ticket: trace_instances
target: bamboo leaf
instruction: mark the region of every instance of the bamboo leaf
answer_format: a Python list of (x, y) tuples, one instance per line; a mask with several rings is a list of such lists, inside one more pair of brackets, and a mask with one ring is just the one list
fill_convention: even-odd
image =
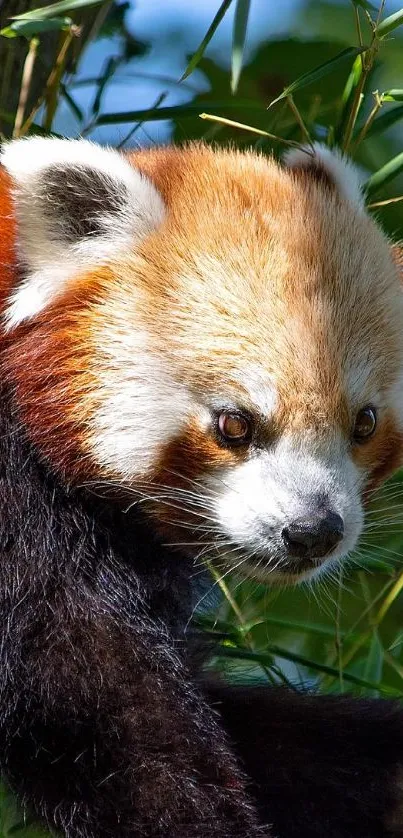
[(220, 6), (213, 20), (204, 37), (189, 62), (183, 75), (181, 76), (180, 81), (185, 80), (194, 70), (204, 54), (205, 50), (230, 6), (234, 0), (225, 0)]
[(348, 47), (340, 52), (333, 58), (327, 61), (310, 71), (302, 75), (288, 86), (283, 91), (279, 96), (270, 103), (269, 107), (271, 107), (276, 103), (306, 86), (324, 77), (333, 71), (339, 64), (352, 58), (356, 58), (360, 53), (365, 52), (366, 48), (356, 47)]
[(8, 26), (0, 30), (0, 35), (9, 38), (13, 38), (23, 36), (30, 39), (32, 36), (51, 31), (58, 31), (68, 30), (72, 24), (72, 20), (67, 17), (57, 17), (47, 20), (36, 19), (28, 20), (15, 20)]
[(102, 97), (108, 82), (113, 75), (118, 66), (119, 62), (117, 58), (112, 56), (111, 58), (107, 59), (104, 70), (97, 82), (97, 89), (91, 110), (93, 115), (97, 116), (101, 107)]
[(356, 88), (362, 74), (362, 60), (359, 54), (354, 61), (343, 91), (342, 99), (343, 105), (349, 102), (352, 94)]
[[(259, 626), (271, 626), (285, 629), (287, 631), (295, 632), (299, 634), (304, 633), (312, 633), (327, 638), (329, 637), (334, 638), (334, 627), (308, 621), (303, 621), (265, 615), (247, 622), (236, 629), (242, 634), (248, 632)], [(232, 633), (234, 629), (233, 623), (226, 621), (217, 619), (215, 615), (212, 620), (211, 615), (198, 615), (196, 621), (199, 626), (210, 633), (217, 633), (223, 635)], [(352, 640), (358, 635), (348, 632), (349, 640)], [(346, 632), (341, 631), (339, 636), (344, 637)]]
[(231, 90), (233, 94), (237, 91), (238, 85), (242, 69), (244, 49), (245, 44), (248, 20), (250, 8), (250, 0), (237, 0), (234, 19), (233, 38), (231, 66)]
[(372, 634), (369, 650), (366, 660), (364, 672), (364, 678), (378, 683), (381, 681), (383, 668), (384, 650), (378, 632), (375, 628)]
[[(339, 670), (334, 667), (305, 657), (280, 646), (274, 646), (270, 644), (267, 648), (267, 652), (253, 652), (248, 649), (240, 649), (229, 646), (220, 647), (220, 651), (226, 657), (239, 658), (243, 658), (265, 666), (269, 665), (273, 655), (302, 665), (317, 672), (321, 672), (326, 675), (331, 675), (335, 678), (339, 679)], [(343, 670), (343, 678), (351, 683), (359, 687), (366, 687), (366, 689), (381, 691), (390, 695), (401, 696), (401, 693), (393, 687), (383, 684), (378, 684)]]
[(44, 20), (56, 17), (75, 10), (101, 4), (104, 0), (61, 0), (49, 6), (36, 9), (13, 17), (12, 20)]
[(400, 174), (403, 170), (403, 151), (386, 164), (379, 170), (372, 175), (364, 186), (367, 196), (371, 196), (372, 195)]
[[(220, 646), (220, 653), (226, 657), (231, 657), (249, 660), (261, 665), (269, 666), (273, 655), (295, 662), (314, 670), (334, 677), (339, 679), (339, 672), (336, 668), (308, 658), (278, 646), (270, 644), (265, 652), (258, 652), (227, 646)], [(351, 683), (371, 690), (382, 691), (392, 695), (400, 696), (402, 694), (397, 690), (384, 684), (379, 684), (363, 678), (344, 670), (343, 673), (343, 679)]]
[(403, 101), (403, 89), (392, 89), (382, 93), (380, 98), (384, 101)]
[(300, 147), (300, 143), (285, 139), (281, 136), (275, 135), (262, 129), (232, 120), (228, 118), (207, 113), (200, 113), (199, 115), (201, 119), (215, 122), (221, 125), (226, 125), (229, 127), (233, 127), (241, 130), (245, 130), (273, 140), (294, 147)]
[(396, 12), (388, 17), (383, 19), (376, 29), (376, 35), (380, 38), (382, 38), (398, 27), (403, 24), (403, 9), (401, 9)]

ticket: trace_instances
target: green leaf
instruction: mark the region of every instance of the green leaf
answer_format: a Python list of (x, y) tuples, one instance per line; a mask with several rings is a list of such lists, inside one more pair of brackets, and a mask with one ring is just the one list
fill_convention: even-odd
[(244, 48), (246, 36), (248, 20), (250, 8), (250, 0), (237, 0), (234, 19), (233, 37), (231, 67), (231, 90), (233, 94), (237, 91), (238, 85), (242, 69)]
[[(327, 675), (331, 675), (335, 678), (339, 679), (339, 670), (336, 668), (293, 652), (278, 646), (269, 644), (266, 652), (258, 652), (226, 646), (220, 646), (220, 653), (226, 657), (231, 657), (249, 660), (261, 665), (269, 666), (273, 655), (286, 659)], [(343, 673), (343, 679), (353, 684), (373, 690), (386, 692), (391, 695), (401, 696), (401, 693), (388, 685), (376, 683), (360, 677), (354, 674), (344, 670)]]
[(364, 186), (364, 189), (368, 197), (372, 195), (379, 190), (396, 177), (403, 171), (403, 152), (402, 152), (393, 158), (379, 170), (372, 175)]
[(13, 38), (21, 36), (28, 38), (44, 32), (69, 30), (73, 20), (67, 17), (56, 17), (48, 20), (37, 19), (23, 20), (14, 20), (11, 24), (0, 31), (0, 35), (9, 38)]
[(356, 58), (360, 53), (365, 52), (366, 48), (356, 47), (348, 47), (340, 52), (333, 58), (325, 62), (312, 70), (305, 73), (293, 82), (275, 99), (270, 103), (269, 107), (304, 87), (322, 78), (332, 72), (336, 66), (343, 62), (352, 58)]
[(364, 674), (364, 678), (378, 683), (382, 680), (382, 675), (384, 655), (384, 650), (379, 635), (378, 631), (374, 628), (372, 635), (368, 654), (366, 660)]
[(342, 101), (344, 104), (349, 102), (351, 96), (357, 86), (362, 74), (362, 60), (359, 54), (354, 61), (344, 89), (342, 97)]
[(201, 59), (204, 53), (206, 48), (211, 40), (226, 13), (233, 1), (234, 0), (224, 0), (224, 1), (219, 8), (212, 22), (200, 44), (190, 60), (183, 75), (181, 76), (180, 81), (185, 80), (193, 71)]
[(391, 127), (397, 122), (403, 119), (403, 105), (387, 110), (374, 120), (374, 122), (370, 126), (366, 134), (366, 138), (377, 135)]
[(384, 19), (381, 22), (376, 29), (376, 33), (379, 38), (382, 38), (398, 27), (403, 24), (403, 9), (400, 10)]
[(104, 91), (107, 84), (117, 68), (119, 63), (119, 59), (113, 56), (106, 61), (104, 70), (97, 82), (97, 89), (92, 108), (92, 114), (96, 116), (99, 112)]
[(384, 101), (403, 101), (403, 89), (391, 89), (381, 94), (381, 99)]
[(56, 17), (75, 10), (101, 4), (104, 0), (61, 0), (49, 6), (36, 9), (13, 17), (12, 20), (43, 20)]

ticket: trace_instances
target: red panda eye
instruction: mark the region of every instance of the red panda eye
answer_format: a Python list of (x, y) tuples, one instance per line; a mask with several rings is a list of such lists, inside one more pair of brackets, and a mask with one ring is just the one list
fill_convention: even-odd
[(224, 441), (230, 444), (241, 444), (249, 441), (251, 434), (251, 423), (246, 417), (239, 413), (233, 412), (223, 412), (219, 414), (217, 426), (219, 434)]
[(375, 411), (372, 407), (368, 406), (358, 412), (355, 422), (353, 436), (354, 441), (359, 442), (363, 442), (369, 439), (375, 432), (377, 420)]

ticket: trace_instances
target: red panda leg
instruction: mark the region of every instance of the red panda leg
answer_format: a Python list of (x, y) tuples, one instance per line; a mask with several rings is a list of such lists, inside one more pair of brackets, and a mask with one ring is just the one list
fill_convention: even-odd
[(108, 619), (60, 620), (61, 603), (56, 623), (31, 624), (34, 637), (26, 639), (28, 656), (21, 656), (19, 672), (15, 668), (3, 693), (3, 712), (0, 727), (1, 764), (8, 780), (17, 793), (49, 826), (57, 829), (67, 838), (198, 838), (269, 838), (269, 830), (258, 826), (258, 821), (245, 790), (245, 782), (214, 715), (186, 678), (175, 652), (163, 654), (155, 633), (135, 637)]

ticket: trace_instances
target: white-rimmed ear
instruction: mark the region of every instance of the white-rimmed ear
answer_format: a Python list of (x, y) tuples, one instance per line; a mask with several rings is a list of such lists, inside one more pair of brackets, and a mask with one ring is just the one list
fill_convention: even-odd
[(315, 142), (312, 146), (307, 145), (297, 149), (288, 150), (283, 157), (285, 164), (288, 168), (310, 170), (314, 173), (320, 171), (326, 174), (343, 196), (356, 207), (364, 212), (364, 202), (361, 179), (358, 169), (337, 149), (332, 149)]
[(18, 252), (24, 278), (9, 301), (6, 315), (7, 325), (11, 327), (38, 313), (61, 292), (69, 278), (86, 265), (104, 262), (118, 253), (130, 248), (162, 223), (165, 215), (165, 205), (155, 186), (115, 150), (103, 148), (85, 140), (70, 140), (36, 137), (13, 141), (3, 145), (0, 160), (14, 181), (13, 193), (18, 231)]

